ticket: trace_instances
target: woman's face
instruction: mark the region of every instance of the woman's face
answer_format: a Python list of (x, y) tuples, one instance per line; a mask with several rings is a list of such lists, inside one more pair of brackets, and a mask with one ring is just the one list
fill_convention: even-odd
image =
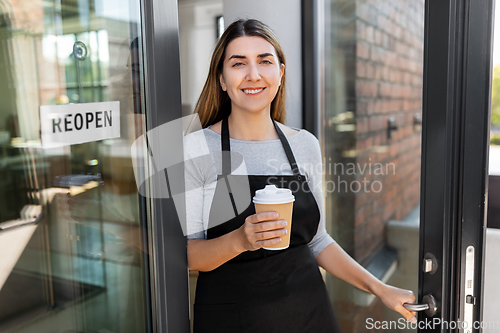
[(232, 112), (244, 112), (257, 113), (264, 112), (270, 115), (270, 105), (277, 93), (284, 71), (284, 64), (280, 64), (276, 51), (273, 46), (262, 37), (251, 37), (245, 36), (234, 39), (227, 46), (223, 66), (223, 71), (220, 77), (220, 83), (223, 90), (227, 92), (232, 102)]

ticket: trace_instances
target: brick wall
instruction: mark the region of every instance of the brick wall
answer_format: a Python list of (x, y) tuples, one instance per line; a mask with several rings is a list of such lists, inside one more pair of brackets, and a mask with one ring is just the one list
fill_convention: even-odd
[[(373, 167), (358, 173), (358, 180), (369, 180), (373, 187), (368, 192), (360, 191), (355, 194), (355, 233), (354, 257), (362, 263), (376, 249), (384, 243), (384, 224), (390, 220), (401, 220), (419, 203), (420, 171), (420, 150), (421, 134), (419, 128), (414, 127), (414, 117), (421, 114), (422, 98), (424, 5), (423, 1), (398, 0), (386, 1), (369, 1), (361, 0), (356, 2), (356, 57), (355, 84), (356, 106), (356, 139), (357, 164), (362, 167), (366, 165)], [(394, 124), (398, 126), (389, 140), (387, 130), (389, 117), (394, 117)]]

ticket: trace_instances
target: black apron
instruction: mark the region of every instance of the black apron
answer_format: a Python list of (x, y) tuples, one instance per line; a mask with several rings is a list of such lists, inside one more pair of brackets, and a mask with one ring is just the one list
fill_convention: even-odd
[[(273, 120), (275, 126), (294, 175), (231, 175), (230, 156), (223, 153), (223, 171), (218, 180), (224, 177), (248, 177), (252, 199), (256, 191), (270, 184), (291, 189), (295, 199), (293, 208), (290, 247), (283, 250), (268, 250), (262, 249), (244, 252), (210, 272), (200, 272), (197, 283), (194, 310), (194, 333), (223, 332), (233, 333), (244, 332), (260, 333), (273, 332), (301, 333), (308, 332), (340, 332), (327, 291), (316, 261), (307, 244), (311, 241), (317, 231), (321, 213), (304, 175), (300, 175), (294, 156), (285, 136)], [(213, 221), (214, 212), (217, 208), (212, 204), (207, 233), (207, 239), (217, 238), (242, 226), (249, 215), (256, 214), (252, 201), (242, 213), (238, 214), (232, 196), (231, 201), (236, 217), (222, 224), (217, 225), (217, 221)], [(222, 122), (221, 142), (223, 151), (230, 151), (229, 131), (226, 116)], [(228, 193), (227, 182), (217, 182), (214, 197), (223, 192)]]

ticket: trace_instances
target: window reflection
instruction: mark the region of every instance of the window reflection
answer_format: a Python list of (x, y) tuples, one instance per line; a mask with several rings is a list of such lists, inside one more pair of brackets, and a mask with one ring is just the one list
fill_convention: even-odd
[[(11, 260), (0, 260), (0, 276), (7, 276), (0, 284), (0, 331), (31, 332), (35, 330), (41, 332), (83, 331), (140, 332), (147, 330), (148, 303), (145, 276), (145, 247), (143, 241), (146, 228), (139, 212), (139, 199), (133, 173), (129, 146), (136, 136), (135, 129), (142, 130), (142, 104), (134, 109), (134, 93), (140, 97), (140, 91), (133, 87), (141, 73), (127, 65), (131, 57), (130, 44), (141, 34), (139, 1), (31, 0), (31, 1), (0, 1), (0, 116), (0, 228), (21, 221), (23, 207), (37, 205), (43, 208), (41, 220), (33, 226), (0, 231), (0, 245), (9, 247), (3, 253), (12, 253)], [(98, 102), (120, 101), (120, 138), (50, 149), (42, 149), (40, 141), (39, 105), (48, 105)], [(6, 245), (5, 239), (15, 240), (18, 247)], [(74, 45), (81, 45), (88, 52), (78, 53)]]
[[(420, 171), (420, 148), (421, 134), (418, 120), (421, 112), (423, 60), (424, 2), (403, 0), (387, 2), (331, 0), (326, 2), (328, 17), (326, 41), (326, 95), (323, 119), (323, 139), (325, 172), (326, 212), (331, 234), (354, 258), (380, 279), (395, 286), (412, 290), (417, 295), (419, 219)], [(327, 275), (326, 280), (343, 332), (367, 331), (365, 325), (367, 317), (376, 320), (398, 320), (398, 315), (386, 310), (379, 300)]]
[[(50, 35), (42, 37), (42, 49), (44, 61), (59, 67), (59, 71), (65, 75), (66, 94), (52, 97), (49, 101), (50, 104), (62, 104), (84, 102), (98, 102), (108, 100), (107, 95), (109, 68), (108, 32), (104, 30), (58, 36), (54, 35)], [(74, 56), (73, 47), (78, 40), (87, 45), (89, 52), (88, 56), (89, 61), (79, 60)], [(80, 96), (80, 88), (84, 95)]]

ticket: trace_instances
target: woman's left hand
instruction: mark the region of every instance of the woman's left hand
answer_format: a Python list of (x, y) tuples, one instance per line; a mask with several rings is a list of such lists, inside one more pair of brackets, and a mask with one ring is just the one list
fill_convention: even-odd
[(412, 291), (402, 289), (385, 284), (379, 280), (353, 259), (335, 242), (326, 247), (316, 258), (319, 265), (325, 269), (331, 274), (351, 284), (360, 289), (371, 293), (379, 297), (386, 306), (395, 311), (401, 314), (412, 323), (416, 323), (415, 312), (408, 311), (403, 305), (405, 303), (415, 303), (415, 297)]
[(376, 296), (378, 296), (387, 307), (399, 313), (412, 323), (416, 323), (417, 321), (415, 317), (416, 313), (408, 310), (402, 305), (405, 303), (415, 303), (415, 297), (412, 291), (399, 288), (385, 284), (382, 284), (381, 288), (377, 292)]

